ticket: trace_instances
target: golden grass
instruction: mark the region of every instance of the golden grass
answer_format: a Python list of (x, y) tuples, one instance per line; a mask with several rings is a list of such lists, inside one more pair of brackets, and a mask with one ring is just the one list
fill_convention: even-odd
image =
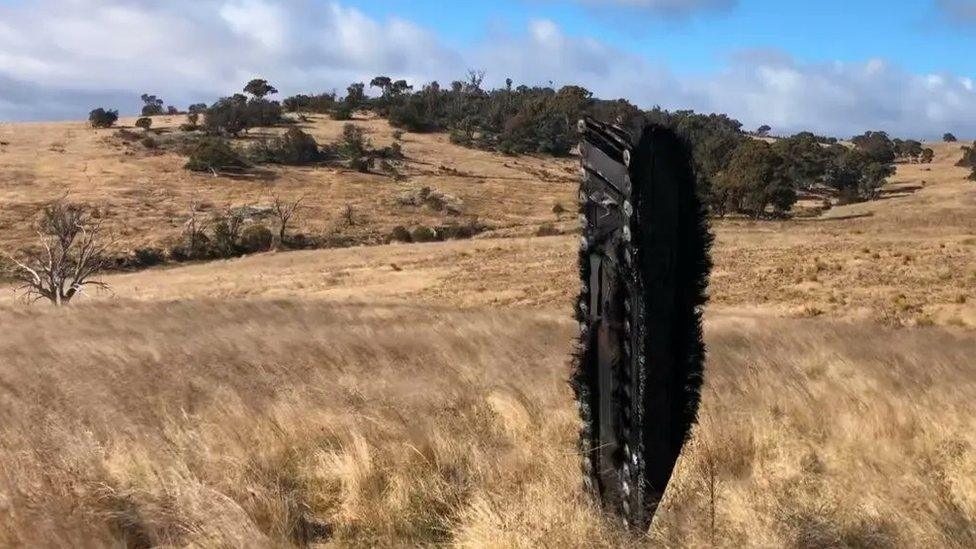
[(582, 495), (575, 446), (576, 415), (567, 382), (573, 327), (568, 319), (548, 313), (260, 301), (88, 304), (70, 311), (0, 312), (6, 331), (0, 341), (0, 546), (108, 546), (289, 547), (315, 543), (339, 546), (389, 546), (447, 544), (465, 547), (591, 547), (638, 543), (654, 546), (810, 547), (971, 546), (976, 537), (976, 426), (970, 404), (976, 396), (976, 339), (937, 328), (891, 331), (872, 325), (777, 319), (728, 313), (711, 316), (707, 329), (711, 352), (701, 423), (679, 467), (674, 485), (648, 538), (637, 541), (606, 521)]
[[(31, 243), (34, 237), (29, 222), (43, 203), (67, 195), (72, 200), (98, 207), (106, 225), (114, 231), (124, 252), (140, 246), (162, 246), (178, 237), (193, 202), (206, 211), (246, 205), (269, 206), (271, 191), (290, 201), (304, 195), (302, 214), (295, 220), (292, 232), (320, 236), (336, 234), (366, 242), (385, 241), (394, 226), (437, 225), (476, 219), (498, 228), (530, 226), (523, 231), (530, 235), (538, 225), (556, 220), (551, 210), (557, 201), (571, 208), (576, 198), (576, 168), (573, 160), (536, 157), (507, 158), (450, 144), (447, 134), (406, 134), (401, 144), (408, 159), (401, 170), (409, 179), (399, 182), (384, 174), (365, 174), (333, 167), (270, 167), (271, 180), (257, 180), (196, 174), (182, 169), (187, 159), (174, 153), (147, 149), (138, 142), (128, 143), (114, 136), (118, 128), (92, 130), (80, 121), (0, 125), (0, 140), (10, 143), (0, 151), (0, 249), (15, 249)], [(425, 187), (449, 194), (463, 201), (461, 215), (397, 204), (398, 195)], [(299, 127), (324, 144), (336, 141), (345, 123), (314, 115)], [(384, 120), (360, 115), (353, 123), (365, 129), (376, 148), (391, 144), (393, 130)], [(152, 135), (161, 140), (172, 138), (185, 116), (155, 116)], [(240, 145), (285, 131), (281, 128), (254, 130), (246, 139), (235, 140)], [(346, 206), (352, 207), (362, 224), (346, 227), (341, 217)], [(135, 118), (123, 118), (118, 126), (131, 129)]]
[[(406, 151), (417, 160), (408, 183), (328, 169), (283, 169), (274, 185), (286, 193), (315, 192), (300, 232), (330, 231), (347, 202), (370, 213), (357, 236), (380, 235), (395, 223), (439, 222), (444, 214), (393, 206), (397, 192), (425, 185), (462, 197), (468, 212), (510, 229), (492, 233), (513, 238), (282, 253), (106, 276), (115, 293), (87, 295), (69, 310), (24, 306), (4, 287), (0, 311), (0, 547), (256, 547), (444, 545), (466, 547), (971, 547), (976, 546), (976, 336), (976, 187), (954, 166), (959, 146), (938, 144), (933, 165), (901, 165), (885, 200), (836, 208), (814, 220), (760, 223), (719, 220), (706, 333), (710, 349), (701, 419), (649, 535), (636, 539), (605, 518), (582, 494), (575, 444), (578, 419), (567, 382), (573, 341), (570, 303), (576, 292), (576, 237), (523, 238), (552, 217), (553, 201), (573, 202), (572, 161), (531, 158), (508, 159), (446, 145), (444, 136), (406, 135)], [(262, 200), (265, 184), (191, 176), (181, 171), (179, 157), (117, 150), (107, 135), (67, 123), (0, 127), (6, 146), (0, 157), (0, 249), (29, 240), (24, 218), (35, 205), (60, 195), (62, 181), (75, 199), (106, 205), (127, 246), (154, 244), (179, 232), (180, 209), (194, 197), (219, 207)], [(308, 128), (322, 140), (339, 131), (340, 124), (317, 119)], [(382, 145), (390, 129), (378, 120), (360, 120)], [(438, 165), (458, 168), (465, 176), (440, 171)]]

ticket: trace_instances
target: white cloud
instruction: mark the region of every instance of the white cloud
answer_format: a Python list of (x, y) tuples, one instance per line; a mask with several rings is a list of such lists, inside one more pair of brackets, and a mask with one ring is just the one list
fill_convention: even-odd
[[(0, 88), (0, 119), (33, 119), (67, 115), (82, 116), (92, 107), (91, 100), (102, 96), (116, 99), (123, 93), (132, 98), (117, 106), (132, 113), (142, 92), (157, 94), (174, 104), (183, 105), (237, 92), (247, 78), (266, 77), (284, 92), (327, 91), (381, 73), (418, 80), (442, 67), (461, 71), (460, 56), (442, 47), (431, 32), (403, 20), (378, 21), (337, 3), (326, 4), (310, 0), (168, 0), (164, 3), (139, 0), (40, 0), (15, 6), (0, 6), (0, 78), (9, 83)], [(31, 88), (44, 97), (60, 97), (66, 102), (53, 110), (50, 102), (21, 91)]]
[(429, 29), (402, 19), (377, 20), (343, 4), (306, 0), (39, 0), (14, 6), (0, 4), (0, 120), (84, 117), (92, 107), (102, 105), (135, 112), (142, 92), (157, 94), (179, 106), (237, 92), (249, 77), (266, 77), (285, 94), (326, 91), (383, 73), (419, 84), (434, 78), (445, 83), (462, 76), (469, 66), (488, 70), (488, 83), (499, 86), (506, 76), (525, 84), (581, 84), (605, 98), (625, 97), (644, 107), (689, 108), (710, 112), (725, 112), (751, 126), (767, 123), (780, 132), (807, 130), (843, 136), (880, 128), (905, 137), (936, 137), (949, 130), (961, 136), (976, 136), (976, 93), (971, 75), (912, 74), (882, 59), (869, 59), (861, 63), (803, 63), (780, 51), (763, 48), (733, 53), (727, 66), (710, 74), (680, 75), (644, 56), (620, 50), (589, 37), (569, 35), (551, 20), (533, 20), (522, 33), (492, 36), (464, 51), (451, 51)]

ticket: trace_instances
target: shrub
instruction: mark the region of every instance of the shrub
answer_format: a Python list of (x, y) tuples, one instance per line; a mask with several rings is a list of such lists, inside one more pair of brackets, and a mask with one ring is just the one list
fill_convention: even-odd
[(353, 124), (346, 124), (343, 129), (342, 135), (338, 145), (338, 151), (341, 157), (348, 161), (351, 168), (361, 172), (365, 173), (371, 170), (374, 163), (374, 159), (369, 150), (370, 143), (363, 129)]
[(151, 267), (163, 263), (165, 260), (165, 255), (162, 249), (156, 248), (137, 248), (134, 252), (134, 263), (136, 266), (147, 267)]
[(439, 129), (439, 126), (433, 115), (428, 111), (427, 106), (422, 97), (418, 95), (413, 95), (404, 104), (392, 107), (389, 111), (388, 117), (390, 124), (396, 127), (405, 129), (412, 132), (419, 133), (430, 132)]
[(89, 123), (94, 128), (108, 128), (114, 125), (117, 121), (119, 117), (117, 110), (107, 110), (103, 108), (96, 108), (89, 113)]
[(287, 165), (302, 165), (311, 163), (321, 159), (321, 154), (317, 143), (313, 137), (297, 128), (290, 128), (283, 136), (260, 142), (254, 145), (250, 152), (251, 159), (257, 162), (273, 163)]
[(155, 149), (159, 147), (158, 142), (151, 137), (147, 136), (147, 137), (143, 138), (140, 142), (145, 148), (150, 149)]
[(266, 127), (273, 126), (282, 122), (282, 109), (278, 102), (255, 98), (250, 100), (242, 94), (237, 94), (231, 97), (226, 97), (219, 100), (205, 112), (204, 126), (208, 133), (231, 135), (236, 136), (254, 127)]
[(952, 142), (956, 142), (957, 140), (956, 136), (954, 134), (950, 133), (945, 133), (943, 137), (944, 142), (950, 143)]
[(151, 118), (147, 117), (142, 117), (135, 122), (135, 126), (146, 131), (147, 131), (151, 128), (153, 123)]
[(391, 233), (391, 240), (399, 242), (405, 242), (407, 243), (412, 242), (411, 232), (404, 226), (395, 226)]
[(545, 223), (539, 227), (536, 232), (536, 236), (543, 237), (560, 235), (562, 233), (551, 223)]
[(963, 157), (958, 161), (956, 165), (960, 167), (967, 167), (976, 168), (976, 143), (974, 143), (972, 147), (968, 146), (963, 147)]
[(271, 230), (263, 224), (253, 224), (244, 229), (240, 238), (240, 246), (242, 250), (248, 253), (255, 253), (269, 250), (272, 245), (274, 236)]
[(438, 236), (436, 230), (431, 227), (425, 226), (417, 226), (411, 233), (411, 241), (420, 243), (438, 241)]
[(485, 231), (487, 227), (476, 220), (472, 220), (466, 223), (442, 225), (436, 228), (437, 240), (463, 239), (469, 239)]
[(214, 172), (225, 170), (239, 170), (247, 168), (247, 164), (227, 142), (218, 138), (202, 139), (191, 152), (189, 160), (185, 166), (189, 171)]
[(353, 116), (353, 108), (347, 103), (339, 103), (330, 113), (330, 115), (333, 120), (340, 121), (345, 121), (352, 120)]

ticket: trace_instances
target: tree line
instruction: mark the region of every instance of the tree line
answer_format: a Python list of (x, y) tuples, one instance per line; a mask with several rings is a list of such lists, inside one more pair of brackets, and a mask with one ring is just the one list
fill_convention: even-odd
[[(446, 88), (435, 81), (416, 88), (405, 80), (382, 76), (348, 86), (344, 97), (335, 92), (289, 96), (280, 102), (268, 98), (279, 91), (265, 79), (250, 80), (241, 92), (209, 104), (190, 105), (184, 130), (199, 130), (210, 136), (236, 137), (252, 128), (278, 125), (286, 122), (285, 112), (303, 116), (310, 113), (327, 114), (337, 120), (350, 120), (356, 111), (366, 110), (388, 119), (392, 126), (411, 132), (447, 132), (455, 144), (508, 154), (531, 154), (570, 155), (578, 141), (575, 122), (586, 115), (636, 131), (648, 122), (669, 126), (692, 143), (698, 176), (698, 190), (716, 215), (741, 214), (757, 217), (786, 215), (804, 192), (834, 197), (841, 203), (875, 199), (899, 162), (930, 163), (935, 153), (917, 140), (893, 138), (881, 131), (868, 131), (845, 144), (836, 138), (803, 132), (784, 138), (769, 138), (772, 128), (765, 124), (752, 133), (744, 131), (741, 122), (723, 114), (703, 114), (688, 110), (670, 111), (657, 107), (644, 111), (625, 99), (608, 100), (597, 98), (585, 87), (570, 85), (557, 88), (541, 86), (515, 86), (509, 78), (501, 88), (484, 89), (484, 71), (472, 71)], [(174, 112), (156, 96), (145, 93), (143, 114), (149, 116)], [(91, 114), (93, 125), (113, 124), (118, 112), (98, 109)], [(295, 133), (294, 140), (300, 142), (305, 138)], [(956, 140), (951, 134), (946, 134), (945, 141)]]

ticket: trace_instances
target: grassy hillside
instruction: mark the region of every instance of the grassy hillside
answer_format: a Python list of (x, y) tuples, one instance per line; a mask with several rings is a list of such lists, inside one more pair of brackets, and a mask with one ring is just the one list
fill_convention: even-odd
[[(303, 213), (293, 232), (314, 235), (339, 234), (366, 242), (386, 241), (393, 226), (461, 222), (475, 218), (497, 229), (556, 221), (551, 209), (558, 202), (571, 209), (575, 202), (576, 168), (573, 161), (522, 156), (509, 158), (452, 145), (444, 134), (407, 134), (403, 140), (406, 181), (396, 182), (389, 176), (329, 167), (280, 167), (270, 169), (267, 178), (215, 177), (183, 170), (187, 157), (118, 138), (119, 128), (93, 130), (80, 122), (0, 125), (0, 160), (0, 247), (15, 249), (31, 242), (33, 235), (29, 222), (44, 203), (67, 195), (70, 200), (96, 207), (119, 239), (118, 250), (160, 245), (179, 236), (191, 205), (198, 202), (205, 212), (243, 205), (268, 206), (272, 191), (290, 200), (305, 195)], [(427, 187), (461, 200), (459, 214), (400, 204), (397, 197)], [(324, 116), (312, 116), (309, 123), (298, 125), (323, 144), (337, 140), (345, 122), (335, 122)], [(375, 147), (391, 144), (393, 131), (384, 120), (372, 118), (353, 122), (366, 129)], [(151, 135), (161, 141), (172, 138), (185, 117), (156, 117)], [(347, 205), (353, 208), (359, 223), (348, 228), (342, 218)], [(242, 142), (282, 132), (272, 129), (252, 132)], [(131, 130), (135, 119), (121, 119), (120, 126)]]
[[(475, 240), (290, 252), (108, 275), (113, 292), (87, 295), (70, 308), (27, 307), (4, 287), (0, 302), (0, 546), (393, 546), (436, 544), (476, 547), (668, 546), (807, 547), (974, 546), (976, 539), (976, 420), (969, 408), (976, 397), (976, 187), (955, 164), (960, 148), (938, 144), (932, 165), (901, 165), (883, 200), (834, 208), (818, 218), (772, 222), (716, 220), (716, 264), (706, 325), (709, 355), (701, 419), (649, 537), (632, 540), (582, 497), (575, 445), (577, 413), (566, 381), (573, 350), (576, 236), (530, 237), (538, 226), (553, 219), (552, 202), (573, 204), (576, 186), (572, 161), (503, 156), (453, 147), (441, 135), (407, 135), (404, 139), (412, 173), (405, 182), (329, 168), (280, 168), (270, 184), (284, 192), (307, 193), (311, 205), (299, 231), (335, 231), (346, 202), (361, 209), (370, 222), (340, 230), (379, 237), (395, 225), (445, 220), (449, 214), (399, 206), (394, 197), (404, 190), (426, 185), (462, 198), (467, 213), (507, 229)], [(3, 126), (0, 170), (0, 243), (12, 247), (31, 239), (23, 220), (34, 207), (68, 189), (73, 199), (103, 205), (126, 245), (154, 244), (179, 233), (185, 203), (204, 199), (217, 207), (265, 200), (268, 182), (186, 174), (176, 155), (116, 149), (111, 133), (61, 123)], [(309, 130), (323, 140), (339, 132), (339, 123), (317, 119)], [(361, 121), (380, 145), (391, 134), (384, 122)]]

